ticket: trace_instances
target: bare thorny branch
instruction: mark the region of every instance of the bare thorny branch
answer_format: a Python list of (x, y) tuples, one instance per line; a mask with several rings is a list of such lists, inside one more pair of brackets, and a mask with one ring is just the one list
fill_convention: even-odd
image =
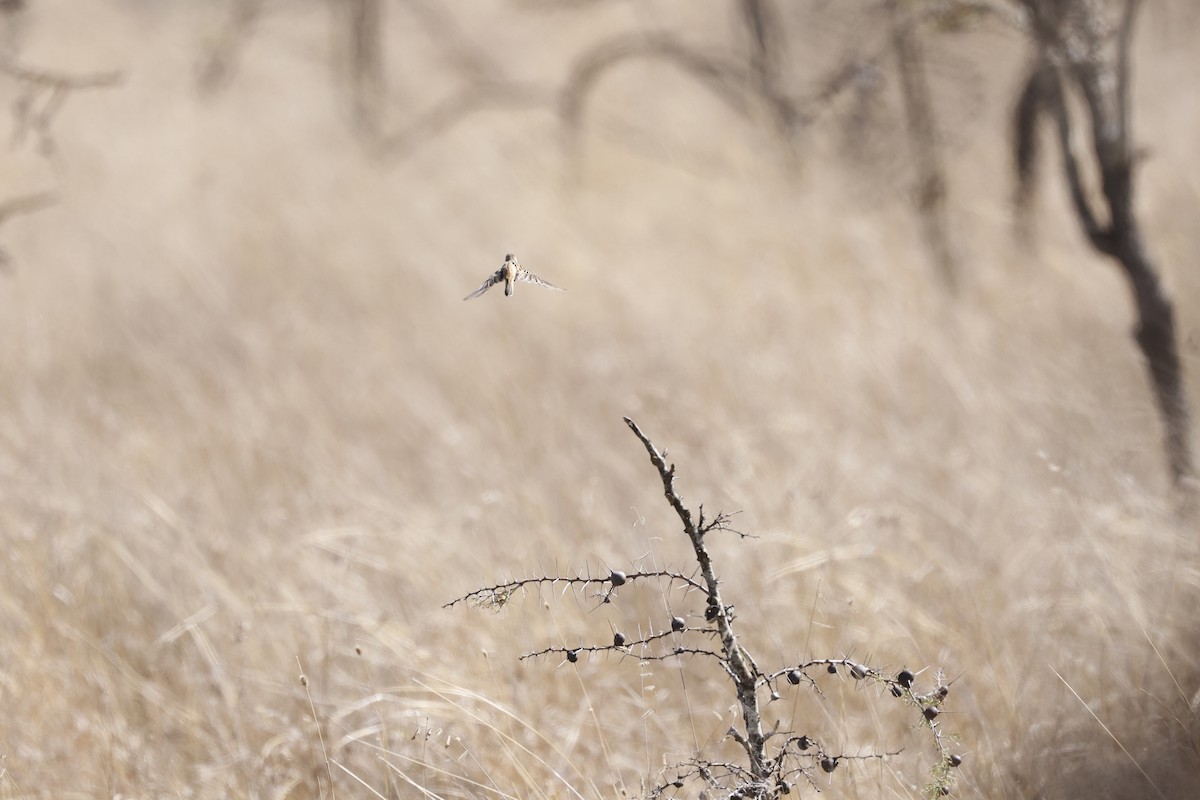
[(722, 654), (706, 649), (676, 644), (661, 652), (655, 652), (650, 646), (666, 640), (677, 641), (688, 632), (706, 632), (711, 635), (715, 633), (714, 629), (689, 628), (684, 631), (668, 630), (655, 633), (633, 640), (627, 640), (625, 636), (618, 631), (614, 636), (614, 642), (609, 645), (583, 645), (576, 647), (549, 647), (522, 655), (519, 660), (525, 660), (553, 654), (561, 654), (573, 663), (577, 660), (580, 654), (616, 653), (622, 656), (630, 656), (642, 661), (660, 661), (682, 655), (699, 655), (721, 659)]
[(617, 588), (631, 582), (650, 579), (665, 579), (672, 583), (678, 583), (694, 589), (703, 590), (703, 586), (691, 577), (680, 573), (667, 570), (627, 572), (613, 570), (609, 575), (602, 577), (578, 575), (574, 577), (550, 576), (539, 576), (512, 580), (476, 590), (444, 605), (446, 609), (461, 604), (468, 604), (486, 608), (499, 608), (505, 606), (515, 593), (539, 586), (564, 586), (583, 589), (590, 587), (605, 588), (598, 595), (603, 603), (609, 603)]
[(733, 607), (725, 603), (708, 548), (708, 533), (731, 530), (725, 513), (706, 518), (701, 506), (694, 513), (683, 501), (675, 487), (675, 467), (629, 417), (624, 422), (643, 445), (661, 481), (664, 496), (678, 518), (699, 566), (692, 575), (673, 570), (610, 571), (608, 575), (538, 576), (512, 580), (479, 589), (451, 601), (446, 607), (467, 604), (496, 609), (506, 606), (516, 594), (536, 589), (557, 587), (597, 599), (600, 605), (612, 603), (623, 587), (649, 582), (705, 595), (704, 624), (691, 624), (681, 615), (657, 631), (652, 623), (634, 639), (615, 629), (611, 643), (549, 646), (524, 654), (521, 660), (560, 655), (566, 663), (577, 664), (582, 657), (609, 656), (646, 662), (697, 656), (715, 660), (732, 682), (741, 712), (741, 721), (726, 733), (746, 754), (746, 764), (715, 762), (697, 756), (671, 767), (673, 775), (651, 791), (651, 797), (663, 796), (695, 779), (710, 788), (748, 798), (776, 798), (791, 791), (793, 781), (804, 779), (816, 789), (815, 770), (831, 774), (841, 762), (887, 757), (899, 752), (859, 754), (837, 753), (810, 735), (779, 729), (778, 719), (771, 730), (764, 730), (764, 704), (781, 698), (781, 692), (803, 683), (821, 693), (815, 672), (872, 685), (900, 700), (918, 713), (921, 726), (930, 731), (938, 754), (928, 792), (932, 795), (945, 794), (954, 783), (954, 772), (963, 759), (949, 750), (953, 737), (943, 733), (939, 716), (949, 689), (938, 674), (937, 686), (925, 693), (917, 692), (914, 674), (905, 669), (893, 676), (849, 657), (813, 659), (770, 673), (762, 672), (735, 633)]

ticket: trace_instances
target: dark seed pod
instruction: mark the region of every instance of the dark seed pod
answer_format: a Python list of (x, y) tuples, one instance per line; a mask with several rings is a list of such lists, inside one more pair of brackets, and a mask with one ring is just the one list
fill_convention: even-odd
[(903, 696), (903, 690), (899, 686), (893, 685), (890, 690), (892, 695), (898, 698)]
[(869, 674), (869, 669), (865, 666), (857, 663), (853, 663), (850, 668), (851, 676), (856, 680), (861, 680)]
[(673, 632), (680, 632), (686, 630), (686, 622), (682, 617), (676, 616), (671, 619), (671, 627)]
[(678, 789), (684, 787), (684, 781), (680, 779), (676, 779), (672, 784), (673, 787)]
[(897, 676), (896, 680), (903, 688), (909, 688), (912, 686), (915, 676), (910, 670), (902, 670)]
[(706, 608), (705, 615), (705, 619), (710, 622), (715, 621), (719, 613), (719, 608), (715, 605), (710, 605)]
[(950, 787), (944, 786), (940, 788), (939, 792), (942, 796), (946, 796), (950, 794)]
[(791, 790), (791, 786), (789, 782), (785, 780), (780, 780), (778, 784), (777, 784), (780, 794), (790, 794)]
[(776, 691), (772, 691), (770, 695), (770, 701), (775, 701), (780, 699), (780, 694)]
[(578, 652), (575, 650), (569, 650), (566, 654), (567, 660), (571, 663), (576, 663), (578, 660)]
[(833, 674), (837, 674), (837, 669), (836, 664), (830, 663), (827, 668), (828, 673)]
[(812, 740), (805, 735), (800, 737), (797, 741), (797, 745), (799, 749), (803, 751), (808, 749), (812, 745)]
[(827, 773), (831, 773), (836, 769), (838, 762), (838, 758), (827, 756), (821, 760), (820, 765), (823, 770)]
[(923, 714), (926, 719), (930, 721), (934, 720), (940, 713), (940, 710), (935, 706), (930, 705), (923, 710)]
[(943, 686), (938, 689), (937, 694), (940, 699), (944, 699), (948, 695), (949, 691), (949, 686)]
[(627, 580), (627, 576), (624, 572), (617, 570), (613, 570), (610, 574), (609, 580), (614, 587), (620, 586), (625, 584)]
[(958, 754), (951, 754), (948, 759), (950, 766), (955, 767), (960, 766), (963, 761), (963, 757)]
[(624, 645), (626, 641), (626, 637), (621, 632), (615, 632), (613, 639), (613, 643), (615, 647), (620, 647)]
[(788, 670), (787, 677), (788, 682), (793, 685), (797, 685), (802, 681), (803, 673), (798, 669)]

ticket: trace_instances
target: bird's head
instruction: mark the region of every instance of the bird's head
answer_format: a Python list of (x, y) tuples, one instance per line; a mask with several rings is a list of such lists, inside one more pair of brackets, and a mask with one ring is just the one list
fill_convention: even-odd
[(505, 262), (513, 261), (514, 263), (516, 260), (516, 258), (514, 254), (510, 253), (509, 253), (505, 255)]

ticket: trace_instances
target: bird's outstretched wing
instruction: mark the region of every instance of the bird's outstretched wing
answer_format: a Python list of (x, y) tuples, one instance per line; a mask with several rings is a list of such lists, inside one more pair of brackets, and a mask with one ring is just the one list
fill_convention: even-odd
[(528, 282), (550, 289), (560, 291), (566, 291), (560, 287), (556, 286), (523, 268), (518, 271), (516, 278), (518, 280)]
[(494, 285), (504, 281), (505, 271), (504, 267), (501, 268), (487, 278), (488, 279), (474, 291), (465, 297), (464, 301), (477, 297), (481, 295)]

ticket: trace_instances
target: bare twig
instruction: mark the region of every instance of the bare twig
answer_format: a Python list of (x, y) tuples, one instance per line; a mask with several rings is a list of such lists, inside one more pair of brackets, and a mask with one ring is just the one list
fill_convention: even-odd
[(672, 583), (679, 583), (694, 589), (704, 590), (704, 585), (681, 573), (663, 570), (630, 572), (613, 571), (607, 576), (600, 577), (584, 576), (567, 577), (557, 576), (540, 576), (514, 580), (479, 589), (444, 604), (443, 608), (450, 608), (461, 603), (490, 608), (500, 608), (507, 604), (513, 594), (540, 585), (553, 586), (560, 585), (576, 587), (581, 589), (589, 587), (607, 587), (601, 596), (604, 602), (609, 602), (616, 588), (630, 582), (651, 579), (666, 579)]
[[(633, 657), (641, 661), (655, 661), (683, 655), (700, 655), (723, 659), (722, 654), (707, 649), (677, 645), (659, 653), (642, 649), (679, 636), (680, 632), (667, 630), (618, 645), (581, 645), (575, 648), (558, 646), (549, 647), (522, 655), (518, 660), (525, 660), (553, 654), (561, 654), (573, 662), (582, 654), (616, 653), (623, 656)], [(696, 632), (716, 633), (711, 629), (690, 629)]]

